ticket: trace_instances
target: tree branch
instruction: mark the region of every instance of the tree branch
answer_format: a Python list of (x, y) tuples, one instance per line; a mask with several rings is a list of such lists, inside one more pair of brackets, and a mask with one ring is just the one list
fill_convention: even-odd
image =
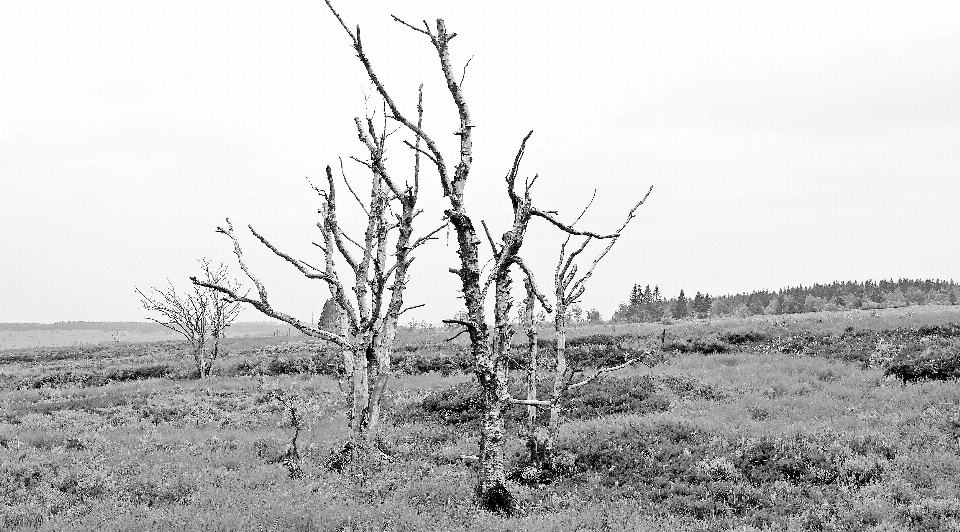
[[(521, 201), (515, 190), (515, 183), (521, 161), (525, 151), (525, 147), (527, 142), (534, 132), (531, 129), (523, 139), (512, 166), (506, 177), (508, 188), (508, 193), (513, 204), (514, 210), (516, 211)], [(529, 192), (529, 186), (528, 188), (527, 192)]]
[(547, 401), (531, 399), (522, 399), (509, 396), (506, 399), (509, 403), (514, 404), (532, 406), (543, 408), (548, 408), (553, 406), (553, 401)]
[(308, 278), (313, 279), (318, 279), (330, 282), (335, 282), (324, 272), (279, 250), (253, 228), (252, 225), (247, 225), (251, 232), (257, 239), (276, 255), (282, 258), (293, 265), (303, 274)]
[[(582, 295), (584, 288), (584, 284), (592, 275), (597, 265), (609, 252), (618, 239), (614, 238), (610, 242), (599, 256), (595, 258), (586, 274), (580, 279), (573, 283), (572, 289), (579, 291)], [(652, 192), (653, 186), (651, 185), (644, 197), (630, 210), (624, 222), (615, 234), (618, 237), (634, 217), (637, 209), (644, 204), (647, 199)]]
[(565, 232), (571, 235), (582, 236), (589, 236), (598, 239), (615, 239), (618, 235), (616, 234), (602, 235), (589, 231), (579, 231), (555, 219), (549, 212), (540, 210), (534, 207), (531, 207), (531, 214), (543, 218)]
[(642, 360), (652, 352), (647, 351), (642, 356), (631, 359), (621, 364), (614, 366), (601, 369), (597, 371), (597, 373), (592, 376), (577, 383), (569, 385), (568, 389), (572, 390), (586, 385), (597, 379), (602, 375), (606, 373), (622, 369)]
[(533, 274), (521, 257), (514, 257), (514, 261), (524, 272), (529, 283), (531, 291), (547, 312), (553, 312), (553, 308), (547, 299), (545, 295), (538, 290)]
[(423, 307), (426, 305), (424, 304), (417, 304), (419, 305), (415, 305), (407, 307), (401, 310), (398, 314), (398, 316), (408, 311)]
[(485, 220), (481, 220), (481, 224), (484, 229), (486, 236), (491, 247), (492, 252), (495, 257), (499, 257), (500, 253), (497, 248), (497, 246), (492, 236)]
[(338, 158), (340, 162), (341, 170), (342, 177), (348, 189), (352, 195), (356, 200), (365, 214), (369, 217), (369, 211), (368, 209), (353, 189), (345, 175), (345, 170), (343, 162), (342, 157)]
[[(445, 195), (449, 195), (452, 189), (452, 185), (446, 165), (441, 153), (433, 139), (420, 127), (414, 124), (403, 115), (373, 69), (372, 65), (363, 50), (358, 27), (356, 33), (350, 30), (332, 5), (331, 0), (324, 0), (328, 7), (349, 36), (359, 59), (367, 72), (368, 77), (377, 89), (392, 113), (392, 118), (400, 122), (416, 135), (424, 140), (429, 150), (434, 156), (436, 165), (441, 181)], [(437, 47), (437, 40), (430, 32), (413, 28), (419, 32), (428, 35)], [(401, 21), (400, 22), (412, 28), (414, 27)]]

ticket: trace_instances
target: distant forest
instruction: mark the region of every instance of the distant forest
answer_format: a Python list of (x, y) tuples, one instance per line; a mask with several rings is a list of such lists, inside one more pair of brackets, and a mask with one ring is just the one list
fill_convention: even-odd
[(786, 314), (851, 309), (875, 309), (927, 304), (956, 305), (960, 286), (952, 280), (891, 279), (887, 280), (848, 281), (785, 288), (778, 291), (763, 290), (732, 295), (712, 296), (698, 291), (692, 297), (681, 290), (677, 297), (665, 298), (657, 287), (634, 285), (627, 301), (622, 303), (610, 320), (614, 322), (656, 322), (665, 318), (680, 319), (691, 317), (699, 318), (729, 316), (746, 316), (764, 314)]

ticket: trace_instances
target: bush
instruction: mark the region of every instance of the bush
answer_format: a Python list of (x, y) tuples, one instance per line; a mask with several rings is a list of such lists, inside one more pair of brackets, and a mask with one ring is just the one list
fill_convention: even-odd
[(103, 374), (104, 378), (111, 381), (117, 381), (142, 380), (153, 378), (160, 378), (168, 376), (172, 370), (170, 365), (162, 363), (153, 363), (127, 367), (111, 368)]
[(952, 342), (941, 341), (927, 346), (920, 345), (907, 347), (886, 364), (884, 371), (885, 376), (894, 376), (898, 378), (904, 383), (928, 380), (957, 380), (960, 376), (960, 354), (956, 345)]
[[(600, 379), (570, 392), (563, 409), (563, 415), (569, 419), (580, 420), (622, 414), (641, 414), (668, 410), (670, 405), (669, 400), (656, 393), (656, 384), (649, 377), (629, 377)], [(476, 424), (481, 415), (477, 384), (471, 381), (431, 393), (419, 402), (407, 406), (395, 414), (398, 421), (405, 423), (427, 419), (447, 425)], [(517, 406), (507, 406), (504, 416), (509, 423), (521, 423), (526, 417), (525, 409)], [(553, 378), (540, 380), (540, 389), (551, 389)], [(511, 388), (511, 393), (516, 397), (523, 395), (521, 387), (515, 384)]]
[(415, 344), (402, 346), (394, 350), (393, 367), (396, 371), (408, 374), (421, 374), (431, 372), (438, 372), (444, 375), (460, 372), (469, 372), (472, 368), (472, 356), (467, 346), (452, 344), (443, 345), (439, 344)]
[(734, 332), (726, 333), (720, 336), (720, 339), (730, 345), (738, 345), (748, 343), (756, 343), (766, 341), (769, 339), (767, 335), (758, 331), (746, 331), (744, 332)]
[(797, 517), (799, 508), (814, 508), (805, 514), (804, 530), (824, 530), (823, 525), (841, 518), (856, 500), (858, 489), (879, 482), (886, 473), (889, 463), (883, 456), (871, 452), (859, 453), (853, 447), (878, 444), (877, 439), (861, 438), (857, 441), (837, 441), (834, 434), (818, 434), (789, 437), (766, 437), (737, 440), (682, 421), (658, 420), (650, 422), (635, 422), (625, 425), (600, 425), (581, 432), (562, 443), (562, 449), (575, 455), (576, 473), (572, 481), (591, 483), (596, 498), (628, 497), (659, 514), (671, 514), (715, 521), (716, 530), (748, 526), (785, 530), (788, 521)]
[(431, 393), (418, 403), (411, 404), (398, 413), (398, 419), (402, 422), (422, 421), (424, 418), (449, 425), (458, 425), (478, 422), (480, 418), (480, 407), (478, 398), (479, 388), (475, 382), (465, 382), (458, 385)]
[(730, 350), (730, 346), (724, 342), (717, 338), (701, 338), (697, 338), (682, 340), (674, 340), (664, 346), (664, 351), (677, 351), (683, 353), (690, 353), (713, 354), (725, 353)]
[(630, 377), (626, 378), (602, 378), (587, 385), (572, 391), (563, 412), (568, 418), (579, 420), (621, 414), (644, 414), (669, 410), (670, 404), (668, 399), (656, 393), (657, 386), (653, 380), (647, 377)]

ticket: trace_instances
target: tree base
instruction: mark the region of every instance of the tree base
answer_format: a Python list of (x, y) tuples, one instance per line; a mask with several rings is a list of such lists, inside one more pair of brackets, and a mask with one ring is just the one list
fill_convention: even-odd
[(517, 512), (517, 508), (515, 499), (508, 489), (501, 482), (497, 482), (486, 489), (481, 485), (478, 485), (476, 489), (476, 502), (480, 508), (492, 513), (507, 517), (514, 516)]

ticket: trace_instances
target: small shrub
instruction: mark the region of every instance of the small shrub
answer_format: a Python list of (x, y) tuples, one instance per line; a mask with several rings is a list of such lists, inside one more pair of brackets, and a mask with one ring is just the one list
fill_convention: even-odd
[(721, 388), (715, 385), (703, 382), (693, 377), (685, 375), (665, 374), (655, 377), (657, 381), (680, 397), (686, 399), (724, 400), (728, 394)]
[(759, 421), (765, 420), (770, 417), (770, 412), (768, 408), (758, 405), (752, 405), (747, 408), (751, 418), (751, 419)]
[(960, 517), (960, 500), (954, 499), (945, 499), (925, 498), (911, 504), (901, 511), (900, 517), (917, 530), (932, 531), (939, 531), (956, 530), (957, 521)]
[(188, 501), (197, 490), (197, 486), (180, 477), (176, 477), (162, 482), (158, 482), (151, 478), (135, 477), (128, 481), (126, 487), (127, 495), (133, 503), (151, 507), (169, 504), (182, 504)]
[(657, 386), (653, 380), (647, 377), (630, 377), (626, 378), (602, 378), (578, 389), (572, 391), (564, 411), (569, 419), (586, 419), (621, 414), (644, 414), (669, 410), (670, 404), (668, 399), (656, 393)]
[(402, 420), (408, 421), (419, 420), (424, 416), (435, 421), (449, 425), (458, 425), (478, 422), (480, 415), (480, 407), (478, 398), (479, 388), (475, 382), (465, 382), (458, 385), (431, 393), (418, 403), (410, 405), (400, 412), (398, 417)]
[(731, 349), (729, 345), (717, 338), (703, 338), (697, 337), (697, 338), (682, 340), (675, 340), (665, 345), (663, 349), (667, 351), (676, 351), (684, 353), (718, 354), (727, 352)]
[(960, 355), (956, 345), (945, 345), (941, 342), (937, 345), (912, 347), (904, 350), (887, 364), (884, 371), (885, 376), (894, 376), (905, 383), (929, 380), (957, 380), (960, 376)]
[(720, 339), (724, 342), (731, 345), (737, 345), (749, 343), (757, 343), (769, 340), (769, 337), (764, 333), (757, 331), (747, 331), (743, 332), (734, 332), (726, 333), (720, 336)]

